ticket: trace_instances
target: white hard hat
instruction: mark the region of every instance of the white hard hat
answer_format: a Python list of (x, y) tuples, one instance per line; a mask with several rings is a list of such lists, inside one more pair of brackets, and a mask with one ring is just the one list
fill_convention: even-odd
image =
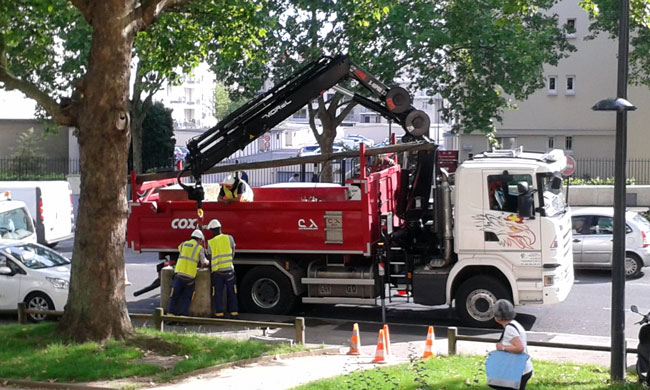
[(221, 227), (221, 225), (220, 221), (216, 219), (212, 219), (209, 223), (208, 225), (208, 229), (216, 229)]
[(223, 181), (224, 186), (225, 185), (233, 185), (235, 183), (235, 179), (234, 176), (230, 175)]
[(191, 235), (191, 238), (195, 238), (197, 239), (204, 240), (204, 236), (201, 230), (197, 229), (193, 231)]

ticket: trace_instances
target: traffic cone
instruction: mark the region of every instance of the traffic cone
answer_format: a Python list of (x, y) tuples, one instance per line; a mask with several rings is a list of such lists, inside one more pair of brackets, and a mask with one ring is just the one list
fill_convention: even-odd
[(422, 358), (426, 358), (435, 356), (435, 355), (432, 351), (434, 336), (433, 326), (429, 326), (428, 331), (425, 347), (424, 353), (422, 357)]
[(348, 355), (361, 355), (360, 347), (360, 343), (359, 328), (357, 323), (356, 322), (353, 326), (353, 334), (350, 341), (350, 349), (347, 354)]
[(386, 361), (384, 345), (384, 334), (383, 329), (380, 329), (379, 334), (376, 352), (375, 356), (372, 362), (375, 363), (387, 363)]
[(387, 324), (384, 324), (383, 326), (384, 338), (385, 336), (384, 342), (386, 354), (387, 356), (391, 356), (392, 353), (391, 352), (390, 340), (389, 329)]

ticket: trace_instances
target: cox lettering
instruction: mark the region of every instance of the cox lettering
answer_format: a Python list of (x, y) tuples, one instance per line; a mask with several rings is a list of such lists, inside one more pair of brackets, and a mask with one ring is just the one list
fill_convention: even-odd
[(311, 219), (306, 220), (302, 218), (298, 220), (298, 229), (301, 230), (318, 230), (318, 227), (316, 223)]
[(196, 229), (196, 227), (197, 219), (181, 218), (176, 218), (172, 220), (171, 224), (171, 228), (174, 229)]

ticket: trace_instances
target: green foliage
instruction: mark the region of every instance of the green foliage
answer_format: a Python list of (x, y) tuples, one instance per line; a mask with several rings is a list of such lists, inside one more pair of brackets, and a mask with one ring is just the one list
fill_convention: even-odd
[[(650, 87), (650, 7), (647, 0), (630, 0), (630, 16), (629, 20), (630, 32), (629, 77), (630, 81), (636, 84)], [(580, 5), (589, 14), (591, 21), (589, 29), (592, 34), (588, 38), (593, 39), (600, 33), (604, 33), (611, 38), (616, 38), (618, 33), (620, 14), (620, 2), (616, 0), (581, 0)]]
[(221, 83), (218, 83), (215, 88), (212, 100), (213, 107), (213, 111), (218, 121), (222, 120), (229, 114), (245, 103), (245, 100), (240, 98), (234, 101), (231, 98), (231, 93), (229, 89)]
[(173, 161), (173, 157), (175, 142), (173, 127), (172, 110), (164, 107), (163, 103), (157, 102), (148, 109), (143, 124), (143, 143), (142, 147), (143, 165), (143, 169), (147, 170), (152, 168), (169, 166)]
[(275, 7), (282, 16), (278, 21), (278, 26), (263, 37), (271, 66), (249, 66), (245, 63), (216, 64), (215, 68), (221, 79), (234, 81), (252, 91), (257, 91), (270, 72), (276, 80), (287, 75), (305, 61), (322, 55), (349, 54), (356, 63), (390, 85), (397, 76), (413, 81), (412, 89), (430, 90), (431, 95), (439, 93), (448, 103), (443, 110), (443, 117), (454, 121), (456, 131), (491, 131), (493, 118), (499, 120), (501, 112), (511, 106), (507, 96), (522, 100), (543, 85), (542, 68), (544, 64), (555, 65), (574, 48), (566, 40), (555, 16), (546, 12), (555, 2), (551, 0), (526, 0), (514, 2), (509, 0), (455, 0), (443, 2), (432, 2), (424, 0), (390, 1), (379, 3), (346, 0), (333, 3), (295, 2), (277, 0)]
[[(0, 378), (26, 379), (45, 381), (75, 382), (155, 375), (154, 380), (167, 380), (184, 373), (194, 370), (233, 361), (286, 351), (286, 347), (271, 346), (260, 342), (231, 340), (193, 334), (183, 334), (158, 332), (150, 330), (138, 330), (135, 337), (124, 341), (112, 341), (104, 345), (93, 343), (68, 343), (60, 339), (57, 333), (55, 323), (44, 323), (36, 325), (7, 325), (0, 327), (0, 359), (3, 363), (0, 367)], [(154, 355), (176, 358), (176, 363), (169, 369), (141, 361), (141, 357)]]
[(42, 137), (35, 133), (33, 127), (27, 130), (19, 135), (16, 146), (13, 148), (11, 157), (16, 158), (35, 158), (42, 157), (42, 150), (41, 145), (42, 141)]
[[(563, 181), (566, 186), (568, 180), (568, 184), (573, 185), (614, 185), (615, 180), (613, 177), (605, 178), (595, 177), (597, 178), (581, 178), (571, 177)], [(626, 178), (626, 185), (634, 185), (636, 182), (636, 178)]]

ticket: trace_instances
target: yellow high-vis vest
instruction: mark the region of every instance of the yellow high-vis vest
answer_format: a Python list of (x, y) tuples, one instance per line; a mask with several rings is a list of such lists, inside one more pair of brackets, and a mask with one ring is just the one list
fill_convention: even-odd
[(197, 240), (191, 239), (180, 244), (178, 248), (180, 253), (175, 269), (175, 273), (187, 276), (192, 278), (196, 277), (199, 260), (199, 257), (201, 246)]
[(225, 234), (221, 234), (207, 241), (211, 251), (211, 271), (214, 272), (234, 271), (233, 262), (233, 251), (230, 242), (230, 237)]

